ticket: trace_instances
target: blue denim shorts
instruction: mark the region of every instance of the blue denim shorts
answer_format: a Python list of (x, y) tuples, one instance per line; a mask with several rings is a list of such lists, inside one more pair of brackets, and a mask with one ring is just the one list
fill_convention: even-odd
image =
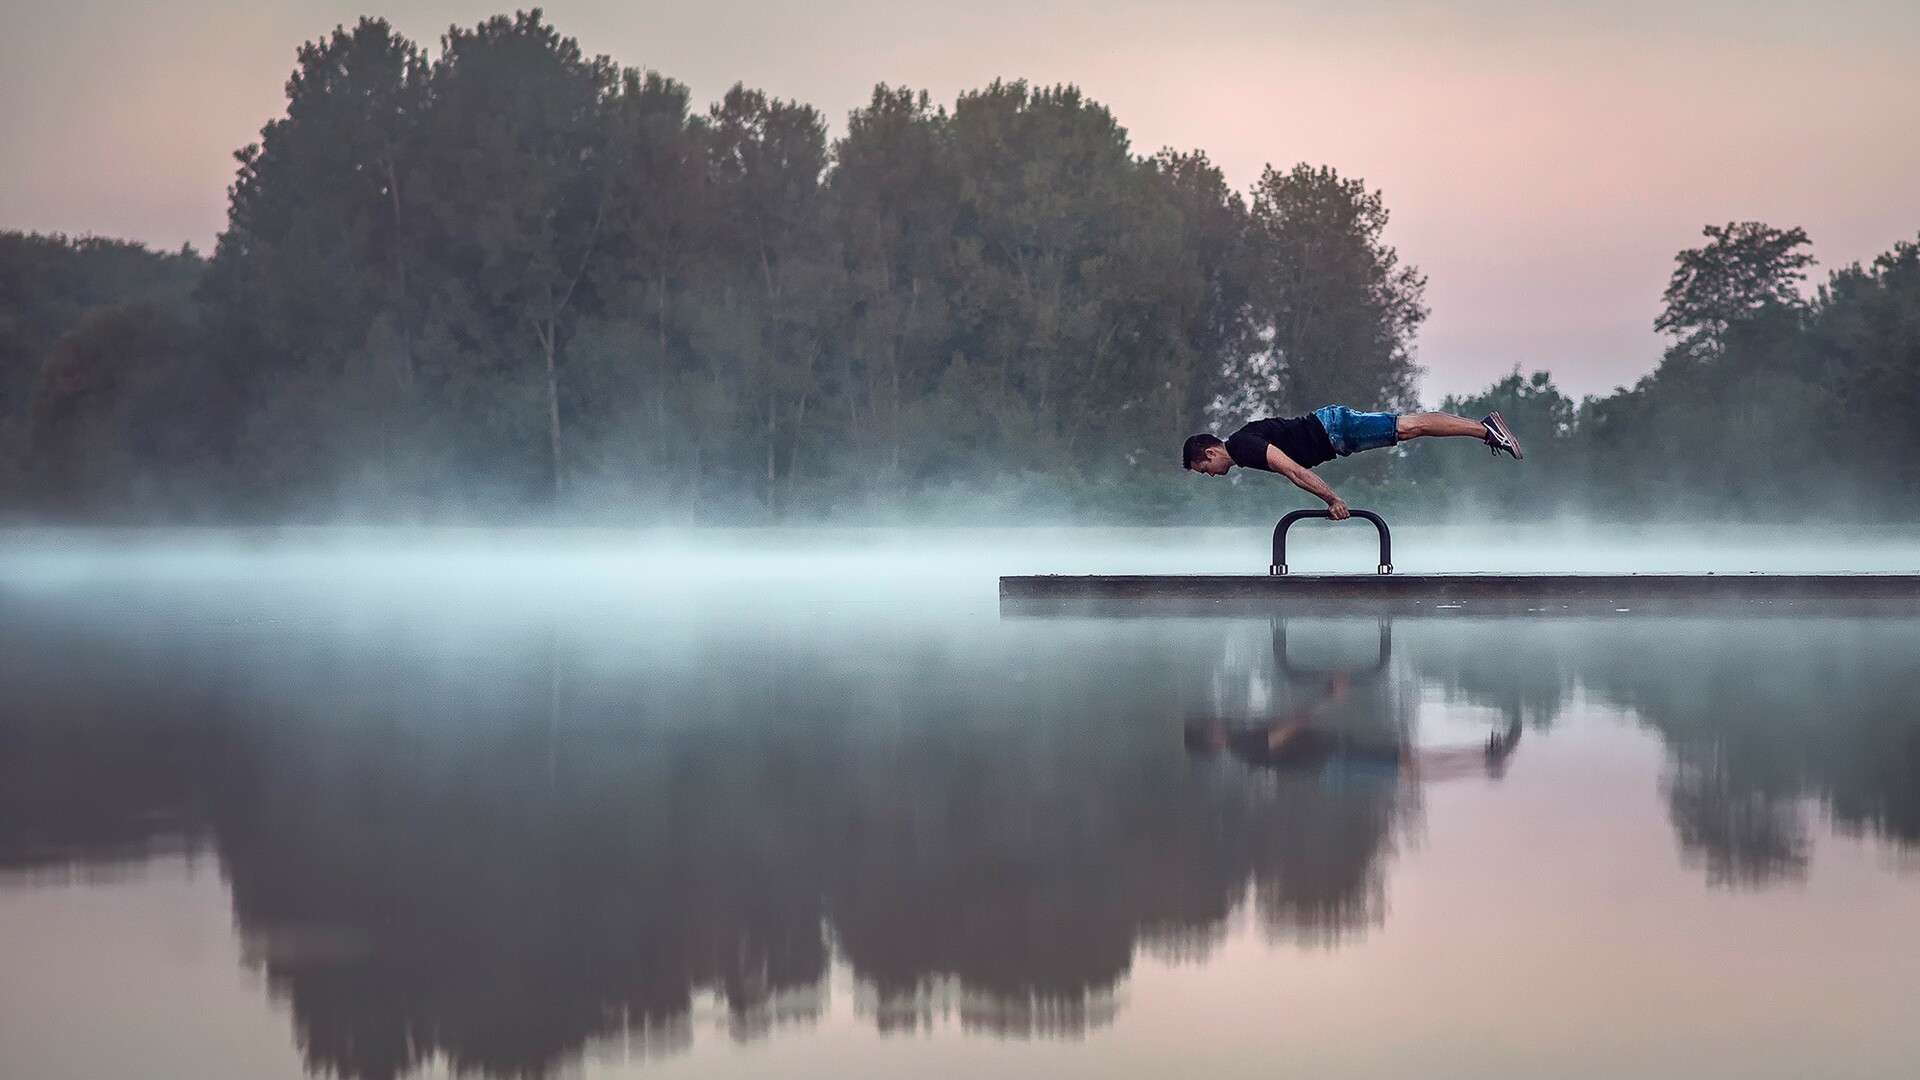
[(1344, 456), (1363, 451), (1397, 445), (1397, 414), (1382, 412), (1357, 412), (1345, 406), (1328, 406), (1314, 411), (1313, 415), (1323, 424), (1336, 455)]

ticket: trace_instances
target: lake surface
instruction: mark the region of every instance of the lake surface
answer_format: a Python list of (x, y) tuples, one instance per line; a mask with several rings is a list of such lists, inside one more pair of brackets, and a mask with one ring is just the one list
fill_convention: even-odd
[[(1920, 619), (1846, 616), (1350, 617), (1002, 618), (995, 573), (1263, 569), (1261, 530), (1186, 533), (510, 534), (15, 535), (0, 559), (0, 1079), (762, 1076), (1911, 1077), (1920, 1065)], [(1753, 534), (1710, 545), (1560, 532), (1478, 538), (1408, 530), (1395, 537), (1402, 569), (1912, 569), (1920, 546), (1898, 533), (1854, 543)], [(1236, 735), (1311, 729), (1341, 751), (1274, 763), (1184, 745), (1213, 721)], [(1298, 543), (1300, 568), (1372, 568), (1362, 537)]]

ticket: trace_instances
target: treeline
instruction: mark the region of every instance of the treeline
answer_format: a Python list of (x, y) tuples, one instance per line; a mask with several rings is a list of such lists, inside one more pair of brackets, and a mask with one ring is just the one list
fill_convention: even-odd
[[(16, 478), (35, 503), (146, 517), (202, 505), (234, 517), (543, 508), (623, 516), (666, 508), (725, 518), (919, 506), (932, 493), (996, 485), (1125, 487), (1134, 477), (1163, 473), (1212, 401), (1236, 394), (1275, 409), (1331, 396), (1377, 403), (1412, 400), (1411, 330), (1423, 316), (1419, 277), (1379, 241), (1387, 217), (1378, 193), (1323, 167), (1270, 170), (1246, 199), (1199, 153), (1137, 157), (1113, 115), (1075, 90), (1000, 82), (939, 108), (924, 94), (880, 86), (833, 143), (817, 110), (737, 86), (701, 115), (678, 82), (587, 55), (534, 12), (448, 31), (434, 57), (371, 18), (302, 48), (285, 114), (242, 152), (227, 225), (190, 303), (100, 310), (71, 334), (194, 343), (192, 363), (137, 379), (102, 370), (63, 406), (14, 411)], [(187, 443), (65, 455), (160, 406)]]
[(1902, 242), (1867, 266), (1843, 267), (1805, 298), (1808, 237), (1804, 231), (1748, 222), (1706, 227), (1703, 246), (1679, 252), (1656, 327), (1675, 338), (1656, 369), (1629, 389), (1576, 402), (1557, 391), (1546, 372), (1511, 376), (1467, 399), (1446, 398), (1442, 407), (1474, 416), (1498, 408), (1525, 440), (1528, 459), (1521, 469), (1489, 470), (1464, 455), (1413, 453), (1393, 463), (1385, 493), (1423, 507), (1465, 502), (1507, 509), (1597, 511), (1628, 518), (1658, 515), (1800, 517), (1829, 515), (1905, 521), (1920, 511), (1920, 242)]
[[(1388, 215), (1380, 193), (1327, 167), (1271, 168), (1243, 195), (1200, 152), (1137, 156), (1113, 115), (1072, 88), (997, 83), (937, 107), (926, 94), (880, 86), (835, 141), (815, 109), (738, 86), (702, 113), (674, 80), (586, 54), (534, 11), (448, 31), (433, 55), (371, 18), (301, 48), (284, 115), (241, 153), (226, 228), (211, 259), (108, 241), (0, 234), (0, 489), (13, 516), (139, 521), (519, 519), (734, 521), (1008, 513), (1138, 520), (1269, 513), (1291, 494), (1258, 499), (1181, 474), (1175, 452), (1186, 433), (1327, 403), (1405, 409), (1417, 398), (1412, 339), (1425, 314), (1422, 277), (1381, 240)], [(1502, 408), (1530, 450), (1525, 468), (1491, 471), (1460, 446), (1369, 456), (1330, 467), (1350, 498), (1397, 506), (1544, 506), (1562, 500), (1638, 509), (1712, 490), (1738, 509), (1872, 488), (1913, 504), (1920, 389), (1912, 245), (1835, 277), (1810, 305), (1774, 287), (1802, 273), (1794, 243), (1756, 271), (1739, 245), (1777, 231), (1741, 225), (1696, 253), (1695, 293), (1671, 298), (1679, 343), (1655, 374), (1624, 395), (1574, 404), (1543, 376), (1500, 383), (1459, 409)], [(1835, 460), (1834, 431), (1905, 429)]]

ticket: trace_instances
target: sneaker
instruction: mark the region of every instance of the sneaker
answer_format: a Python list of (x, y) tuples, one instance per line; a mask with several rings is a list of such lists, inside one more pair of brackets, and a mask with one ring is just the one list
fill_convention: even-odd
[(1524, 455), (1517, 442), (1497, 411), (1481, 420), (1487, 431), (1484, 441), (1494, 454), (1506, 452), (1516, 459), (1522, 459)]

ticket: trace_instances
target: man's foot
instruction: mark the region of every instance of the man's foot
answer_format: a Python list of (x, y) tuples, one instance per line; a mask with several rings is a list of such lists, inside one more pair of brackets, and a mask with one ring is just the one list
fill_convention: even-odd
[(1482, 423), (1486, 430), (1484, 441), (1492, 453), (1497, 454), (1504, 451), (1516, 459), (1522, 459), (1524, 455), (1519, 445), (1496, 410), (1483, 419)]

